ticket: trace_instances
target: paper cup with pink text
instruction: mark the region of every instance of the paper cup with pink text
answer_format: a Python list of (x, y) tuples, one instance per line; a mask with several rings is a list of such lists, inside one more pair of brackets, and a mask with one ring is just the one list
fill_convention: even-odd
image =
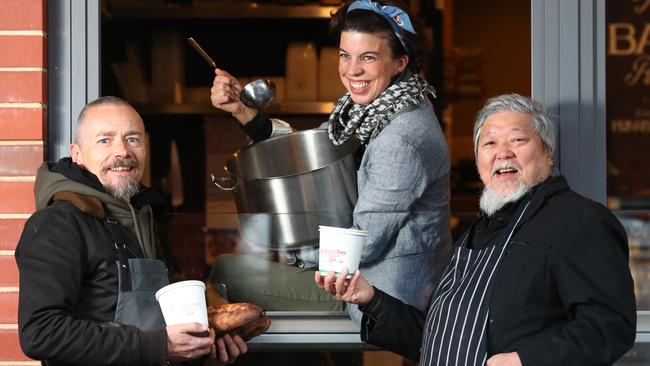
[(194, 280), (187, 280), (178, 282), (165, 286), (156, 292), (155, 297), (160, 305), (166, 325), (181, 324), (194, 322), (208, 325), (207, 312), (205, 293), (206, 287), (203, 282)]
[(319, 226), (319, 272), (324, 276), (330, 271), (334, 271), (338, 276), (345, 267), (349, 272), (346, 278), (351, 278), (353, 274), (357, 271), (360, 261), (361, 253), (367, 237), (367, 231), (327, 226)]

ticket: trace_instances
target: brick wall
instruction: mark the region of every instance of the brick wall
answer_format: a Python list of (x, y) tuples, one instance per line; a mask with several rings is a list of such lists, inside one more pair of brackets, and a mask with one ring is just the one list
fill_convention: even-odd
[(33, 188), (36, 169), (44, 159), (44, 145), (47, 127), (47, 25), (47, 0), (0, 0), (0, 274), (0, 366), (40, 364), (28, 358), (21, 352), (17, 334), (18, 273), (13, 254), (25, 221), (34, 210)]

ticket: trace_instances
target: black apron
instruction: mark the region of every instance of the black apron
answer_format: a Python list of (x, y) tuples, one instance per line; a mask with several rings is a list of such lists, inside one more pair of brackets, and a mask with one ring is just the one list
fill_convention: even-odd
[(105, 225), (111, 234), (118, 257), (118, 281), (119, 289), (115, 317), (115, 322), (135, 326), (142, 330), (149, 330), (166, 326), (159, 304), (155, 298), (155, 291), (169, 284), (167, 269), (163, 262), (159, 260), (136, 258), (129, 258), (128, 253), (129, 249), (126, 245), (126, 239), (122, 226), (114, 216), (107, 215)]
[(427, 317), (423, 336), (420, 366), (444, 365), (485, 366), (487, 355), (487, 324), (489, 316), (489, 309), (495, 275), (499, 264), (507, 249), (510, 239), (530, 202), (519, 208), (514, 216), (517, 220), (511, 220), (497, 244), (481, 249), (471, 249), (466, 247), (467, 238), (473, 230), (474, 224), (465, 236), (461, 244), (456, 248), (450, 264), (437, 289)]

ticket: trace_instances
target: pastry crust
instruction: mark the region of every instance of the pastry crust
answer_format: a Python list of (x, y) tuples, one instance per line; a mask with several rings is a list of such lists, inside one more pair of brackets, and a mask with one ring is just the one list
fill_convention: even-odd
[(264, 333), (271, 326), (271, 321), (266, 315), (265, 311), (259, 306), (248, 303), (228, 303), (215, 306), (208, 306), (208, 319), (210, 326), (214, 329), (218, 337), (227, 334), (241, 336), (245, 341)]

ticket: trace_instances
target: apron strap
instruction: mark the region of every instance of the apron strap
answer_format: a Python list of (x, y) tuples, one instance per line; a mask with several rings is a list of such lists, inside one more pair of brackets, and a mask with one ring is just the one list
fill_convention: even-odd
[(155, 259), (145, 259), (131, 250), (128, 245), (126, 228), (105, 207), (106, 217), (103, 221), (104, 225), (111, 235), (118, 258), (118, 284), (119, 288), (115, 310), (114, 320), (119, 323), (135, 326), (142, 330), (150, 330), (165, 326), (165, 321), (159, 305), (155, 297), (155, 292), (169, 283), (167, 270), (163, 262)]
[(117, 219), (110, 214), (107, 214), (104, 223), (105, 226), (110, 233), (114, 243), (114, 246), (117, 252), (119, 264), (118, 267), (120, 278), (124, 280), (119, 281), (119, 290), (122, 292), (127, 292), (132, 290), (131, 282), (131, 278), (127, 253), (128, 248), (126, 246), (127, 241), (122, 227)]
[(460, 244), (455, 249), (454, 254), (444, 276), (440, 281), (426, 319), (423, 337), (420, 364), (424, 366), (458, 364), (477, 366), (484, 365), (488, 355), (487, 332), (490, 307), (496, 275), (505, 251), (509, 248), (511, 239), (530, 203), (529, 201), (518, 207), (513, 218), (500, 235), (497, 244), (481, 249), (470, 249), (465, 246), (469, 236), (474, 230), (474, 223), (470, 228)]

